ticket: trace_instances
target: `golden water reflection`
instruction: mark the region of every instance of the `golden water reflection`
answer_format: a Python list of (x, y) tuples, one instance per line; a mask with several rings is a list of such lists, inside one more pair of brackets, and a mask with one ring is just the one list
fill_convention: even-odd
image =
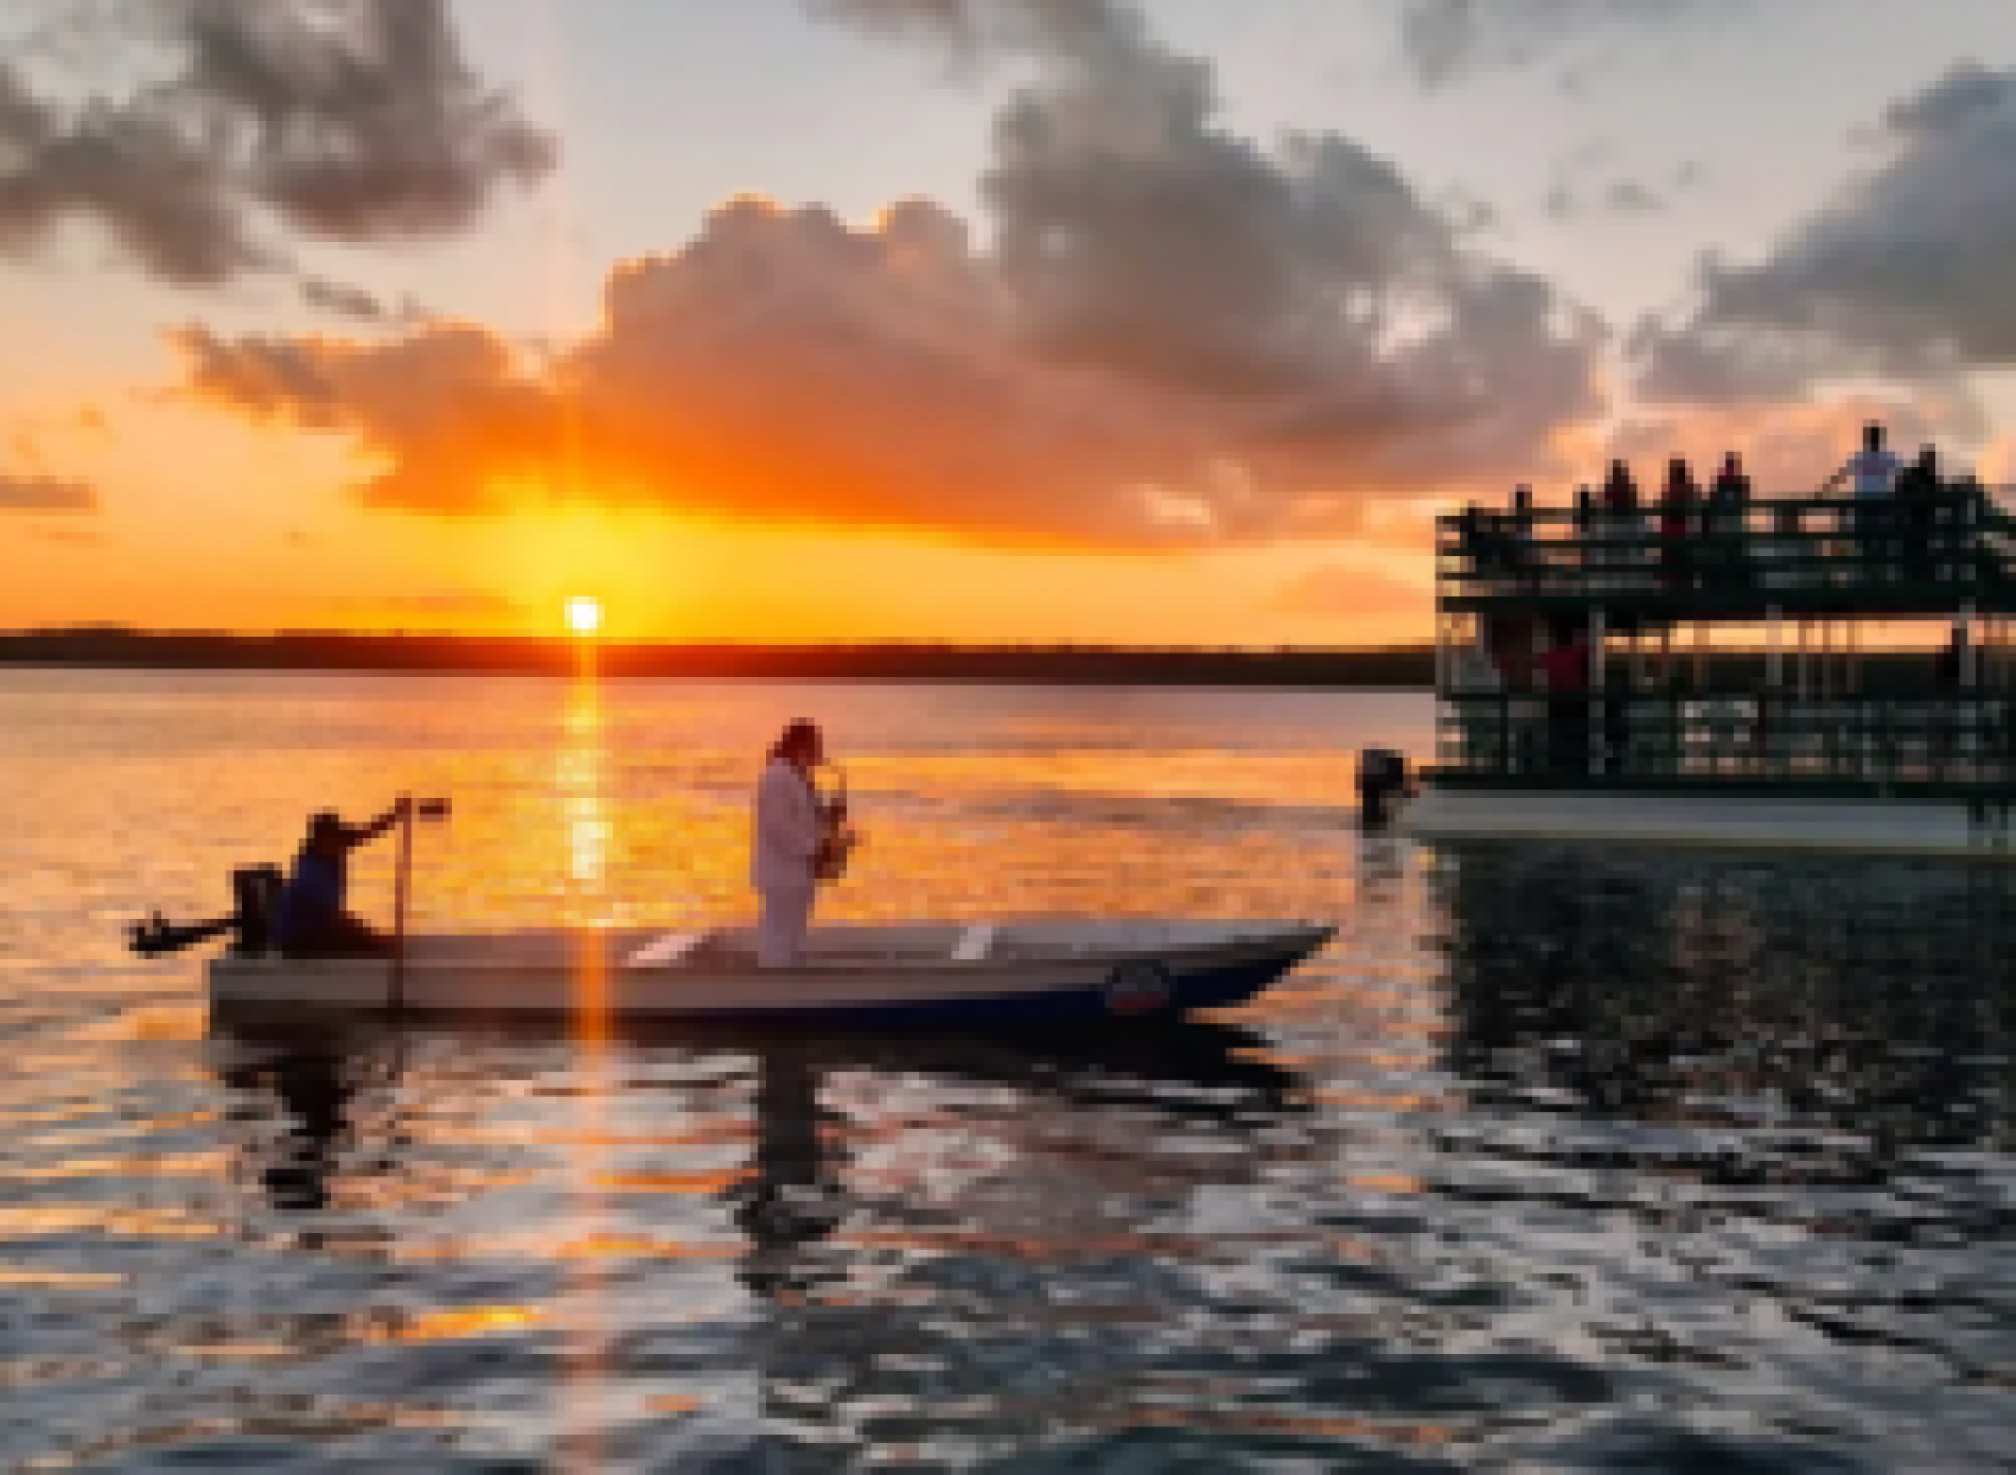
[[(0, 766), (22, 780), (0, 852), (13, 880), (0, 1025), (14, 1068), (0, 1077), (0, 1313), (10, 1317), (0, 1464), (345, 1462), (358, 1468), (705, 1468), (707, 1459), (796, 1467), (1330, 1468), (1497, 1462), (1536, 1468), (2000, 1468), (2016, 1461), (2009, 1196), (2016, 1089), (2008, 895), (1953, 887), (1928, 871), (1419, 852), (1348, 827), (1349, 748), (1396, 710), (1342, 696), (1063, 693), (186, 678), (0, 694)], [(872, 839), (829, 914), (1324, 914), (1345, 924), (1338, 944), (1231, 1021), (1101, 1039), (789, 1038), (617, 1027), (605, 1009), (608, 962), (584, 933), (575, 1016), (551, 1028), (372, 1024), (291, 1032), (228, 1018), (157, 1028), (202, 1011), (199, 968), (124, 958), (115, 929), (139, 900), (200, 913), (233, 863), (286, 855), (308, 807), (370, 812), (390, 786), (452, 793), (456, 815), (416, 851), (416, 913), (427, 928), (621, 918), (670, 927), (743, 913), (748, 785), (779, 723), (805, 712), (827, 721)], [(359, 906), (380, 907), (389, 877), (376, 856), (355, 877)]]

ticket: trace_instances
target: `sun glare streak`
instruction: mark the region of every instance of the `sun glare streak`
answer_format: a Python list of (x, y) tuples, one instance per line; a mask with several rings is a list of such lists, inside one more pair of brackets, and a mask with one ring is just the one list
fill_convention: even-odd
[[(608, 863), (613, 829), (608, 802), (605, 716), (591, 641), (580, 642), (580, 664), (565, 700), (555, 767), (555, 781), (567, 854), (565, 922), (571, 930), (572, 1034), (583, 1090), (575, 1095), (576, 1130), (583, 1145), (573, 1156), (572, 1211), (574, 1243), (598, 1242), (608, 1235), (609, 1131), (606, 1106), (612, 1091), (610, 973), (606, 931), (609, 904)], [(586, 1258), (569, 1263), (569, 1299), (574, 1309), (568, 1330), (566, 1419), (576, 1438), (570, 1442), (580, 1470), (600, 1469), (599, 1434), (607, 1362), (605, 1297), (608, 1262)]]

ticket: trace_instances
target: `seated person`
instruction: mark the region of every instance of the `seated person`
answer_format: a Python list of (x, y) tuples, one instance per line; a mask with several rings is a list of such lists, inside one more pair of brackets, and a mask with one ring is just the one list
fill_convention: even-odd
[(1901, 555), (1905, 576), (1919, 582), (1934, 579), (1942, 513), (1946, 511), (1936, 449), (1927, 445), (1916, 460), (1900, 472), (1893, 485), (1895, 550)]
[(393, 949), (392, 940), (344, 910), (348, 851), (387, 832), (408, 814), (408, 801), (403, 800), (367, 826), (349, 827), (335, 813), (326, 811), (314, 815), (280, 900), (275, 937), (284, 956), (298, 958), (389, 957)]

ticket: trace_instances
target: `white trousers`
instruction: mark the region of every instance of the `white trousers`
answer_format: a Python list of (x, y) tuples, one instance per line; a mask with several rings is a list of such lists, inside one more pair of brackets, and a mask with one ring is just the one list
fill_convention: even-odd
[(758, 963), (763, 968), (785, 968), (797, 966), (802, 959), (809, 930), (816, 891), (810, 883), (802, 887), (766, 888), (759, 891), (760, 911), (756, 935)]

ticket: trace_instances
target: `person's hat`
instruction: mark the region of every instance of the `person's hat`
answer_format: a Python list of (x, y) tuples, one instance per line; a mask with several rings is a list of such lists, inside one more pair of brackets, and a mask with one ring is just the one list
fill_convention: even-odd
[(340, 833), (343, 828), (341, 818), (336, 812), (324, 810), (313, 815), (309, 824), (309, 836), (311, 840), (318, 840)]

